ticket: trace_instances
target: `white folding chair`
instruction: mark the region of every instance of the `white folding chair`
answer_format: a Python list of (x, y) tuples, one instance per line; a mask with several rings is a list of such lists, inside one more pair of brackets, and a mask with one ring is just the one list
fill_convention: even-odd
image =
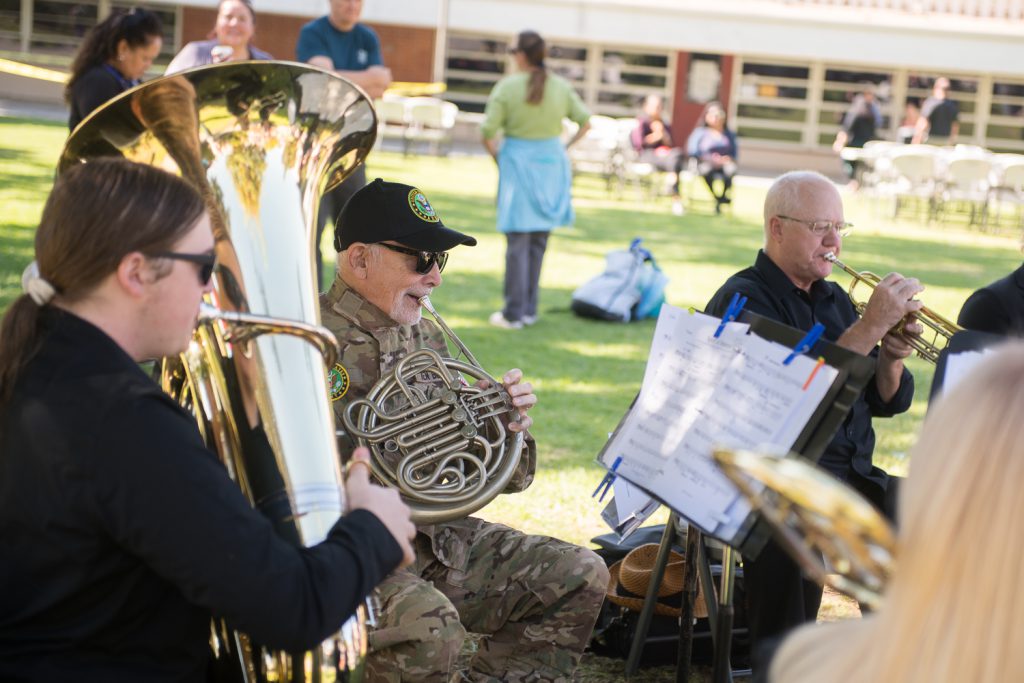
[(407, 102), (409, 124), (406, 133), (407, 151), (410, 144), (414, 142), (426, 142), (430, 144), (435, 154), (439, 154), (450, 145), (459, 107), (453, 103), (433, 98), (410, 98)]

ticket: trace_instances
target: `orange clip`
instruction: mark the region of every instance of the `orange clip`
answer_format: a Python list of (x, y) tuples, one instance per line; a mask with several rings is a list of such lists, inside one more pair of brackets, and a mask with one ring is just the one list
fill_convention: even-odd
[(825, 361), (824, 357), (819, 356), (818, 360), (803, 386), (802, 389), (806, 391), (811, 384), (819, 370), (824, 365)]

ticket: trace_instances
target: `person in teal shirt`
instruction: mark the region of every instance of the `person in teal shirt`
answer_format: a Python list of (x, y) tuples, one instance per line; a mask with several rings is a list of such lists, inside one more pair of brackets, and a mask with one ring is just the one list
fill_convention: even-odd
[[(296, 57), (298, 61), (332, 71), (361, 87), (373, 99), (379, 99), (391, 84), (392, 76), (390, 70), (383, 65), (380, 40), (373, 29), (359, 22), (364, 0), (330, 0), (330, 13), (304, 25), (300, 32), (296, 48)], [(322, 259), (320, 245), (323, 231), (329, 216), (334, 221), (352, 195), (366, 185), (365, 165), (359, 165), (345, 181), (322, 196), (318, 212), (315, 250), (318, 280), (323, 284)]]
[[(589, 131), (589, 112), (570, 83), (559, 76), (549, 73), (545, 65), (546, 46), (542, 37), (534, 31), (522, 31), (512, 49), (518, 72), (500, 80), (494, 87), (487, 101), (482, 129), (483, 144), (499, 166), (497, 229), (506, 235), (507, 243), (503, 310), (491, 314), (490, 323), (502, 328), (517, 329), (537, 321), (541, 265), (551, 230), (574, 222), (571, 200), (571, 166), (565, 150)], [(569, 118), (580, 127), (575, 135), (564, 147), (560, 137), (563, 118)], [(496, 136), (501, 130), (504, 139), (499, 148)]]

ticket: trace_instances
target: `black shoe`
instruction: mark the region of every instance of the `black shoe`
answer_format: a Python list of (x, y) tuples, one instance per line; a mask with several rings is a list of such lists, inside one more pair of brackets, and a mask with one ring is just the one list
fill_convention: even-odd
[(731, 198), (724, 196), (719, 199), (720, 204), (731, 204)]

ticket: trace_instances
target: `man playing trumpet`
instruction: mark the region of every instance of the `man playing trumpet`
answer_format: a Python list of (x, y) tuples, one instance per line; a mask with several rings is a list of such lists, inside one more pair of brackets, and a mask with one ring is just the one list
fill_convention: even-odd
[[(834, 266), (824, 255), (840, 256), (842, 238), (852, 226), (845, 222), (841, 197), (831, 182), (821, 174), (799, 170), (781, 175), (767, 191), (764, 208), (765, 247), (758, 254), (754, 265), (730, 277), (707, 304), (706, 313), (723, 316), (734, 292), (748, 298), (745, 309), (807, 332), (816, 322), (825, 325), (823, 338), (851, 350), (878, 359), (875, 374), (823, 454), (819, 464), (841, 480), (855, 487), (892, 519), (897, 482), (871, 462), (875, 439), (871, 417), (889, 417), (906, 411), (911, 405), (914, 387), (913, 378), (903, 364), (914, 348), (892, 330), (923, 306), (913, 297), (924, 289), (916, 279), (891, 273), (880, 280), (859, 318), (847, 293), (837, 283), (825, 281)], [(817, 584), (803, 577), (781, 547), (771, 542), (754, 561), (746, 561), (744, 567), (755, 662), (758, 666), (759, 645), (806, 621), (815, 620), (823, 592)], [(919, 335), (923, 330), (918, 322), (906, 322), (902, 331), (904, 335)]]
[[(377, 626), (369, 635), (368, 681), (451, 681), (467, 630), (485, 635), (463, 681), (568, 681), (588, 641), (607, 587), (608, 573), (603, 561), (592, 551), (550, 538), (530, 535), (467, 516), (450, 522), (419, 527), (416, 542), (417, 558), (414, 565), (387, 578), (376, 591), (382, 609)], [(336, 221), (337, 278), (321, 299), (322, 323), (336, 334), (344, 352), (330, 380), (338, 429), (345, 430), (343, 415), (349, 402), (365, 397), (379, 379), (412, 352), (425, 348), (449, 357), (444, 336), (436, 324), (422, 319), (420, 299), (439, 286), (449, 250), (458, 245), (475, 246), (476, 239), (445, 227), (422, 192), (409, 186), (377, 179), (353, 195)], [(522, 371), (513, 368), (501, 379), (520, 417), (507, 428), (524, 432), (532, 421), (526, 412), (537, 402), (529, 383), (522, 382)], [(535, 443), (529, 438), (506, 492), (522, 491), (532, 482), (536, 463)], [(346, 453), (354, 444), (350, 435), (339, 437)]]

